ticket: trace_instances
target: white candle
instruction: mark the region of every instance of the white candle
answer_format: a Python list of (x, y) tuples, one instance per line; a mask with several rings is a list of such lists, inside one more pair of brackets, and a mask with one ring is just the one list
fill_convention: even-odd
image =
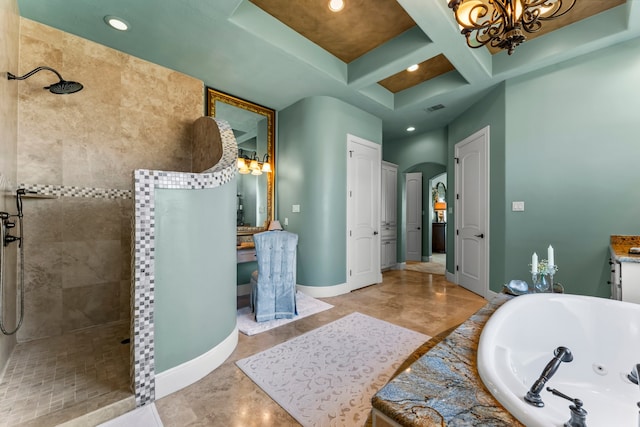
[(550, 245), (548, 248), (548, 264), (549, 266), (553, 266), (555, 265), (554, 258), (554, 250), (552, 246)]
[(536, 273), (538, 272), (538, 257), (536, 253), (534, 252), (532, 256), (532, 268), (531, 272), (535, 274)]

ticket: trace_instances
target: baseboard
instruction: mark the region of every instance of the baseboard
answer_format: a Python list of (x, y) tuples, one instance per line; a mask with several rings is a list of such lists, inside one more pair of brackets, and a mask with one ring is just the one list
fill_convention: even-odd
[(315, 298), (320, 298), (331, 297), (346, 294), (350, 292), (350, 288), (348, 287), (347, 283), (340, 284), (331, 286), (313, 286), (297, 285), (297, 289), (305, 294)]
[(490, 301), (491, 300), (498, 296), (498, 293), (495, 292), (489, 289), (487, 292), (487, 296), (486, 299)]
[(449, 273), (451, 272), (447, 271), (446, 270), (445, 275), (446, 280), (452, 283), (458, 284), (456, 276), (454, 273)]
[(424, 262), (432, 262), (433, 259), (432, 256), (423, 257), (425, 256), (421, 257), (421, 261)]
[(251, 284), (249, 283), (245, 284), (239, 285), (237, 287), (237, 296), (251, 295)]
[(397, 263), (396, 266), (398, 270), (406, 270), (406, 262), (400, 262), (402, 263)]
[(204, 377), (221, 365), (232, 353), (235, 349), (238, 343), (238, 328), (236, 326), (229, 336), (216, 346), (207, 352), (189, 361), (156, 375), (155, 378), (155, 400), (160, 399), (187, 386), (192, 384)]

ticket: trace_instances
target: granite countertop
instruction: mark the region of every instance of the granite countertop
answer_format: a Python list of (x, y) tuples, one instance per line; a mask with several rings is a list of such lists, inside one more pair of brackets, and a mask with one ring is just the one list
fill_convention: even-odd
[(444, 340), (420, 358), (381, 389), (372, 399), (372, 406), (401, 425), (410, 426), (478, 425), (505, 426), (522, 426), (490, 393), (481, 381), (477, 369), (477, 347), (483, 326), (494, 311), (513, 296), (499, 294), (460, 326)]
[(640, 254), (630, 254), (628, 250), (632, 247), (640, 247), (640, 236), (618, 235), (611, 235), (610, 240), (610, 251), (613, 258), (619, 262), (631, 262), (640, 263)]

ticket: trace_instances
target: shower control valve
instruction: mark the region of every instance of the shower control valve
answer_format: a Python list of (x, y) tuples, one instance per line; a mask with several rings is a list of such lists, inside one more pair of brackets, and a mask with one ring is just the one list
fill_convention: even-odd
[(9, 219), (10, 215), (8, 212), (0, 212), (0, 218), (1, 220), (5, 220)]
[(7, 221), (7, 223), (6, 221), (4, 225), (7, 229), (14, 228), (16, 226), (15, 222), (11, 222)]
[(4, 238), (4, 245), (5, 247), (9, 245), (9, 244), (13, 242), (18, 241), (21, 243), (21, 238), (19, 237), (14, 236), (10, 235), (6, 235)]

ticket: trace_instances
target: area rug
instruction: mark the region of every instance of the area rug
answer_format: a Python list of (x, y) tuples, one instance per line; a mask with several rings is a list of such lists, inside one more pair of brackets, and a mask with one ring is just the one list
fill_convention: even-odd
[(413, 351), (430, 338), (426, 335), (356, 312), (250, 357), (236, 361), (237, 366), (303, 426), (333, 426), (364, 425), (371, 410), (371, 397), (386, 384), (395, 370)]
[(332, 308), (332, 305), (319, 300), (298, 291), (296, 294), (296, 302), (298, 315), (291, 319), (278, 319), (262, 322), (256, 322), (255, 317), (251, 311), (250, 307), (243, 307), (237, 311), (237, 324), (239, 331), (249, 336), (257, 334), (323, 311)]

